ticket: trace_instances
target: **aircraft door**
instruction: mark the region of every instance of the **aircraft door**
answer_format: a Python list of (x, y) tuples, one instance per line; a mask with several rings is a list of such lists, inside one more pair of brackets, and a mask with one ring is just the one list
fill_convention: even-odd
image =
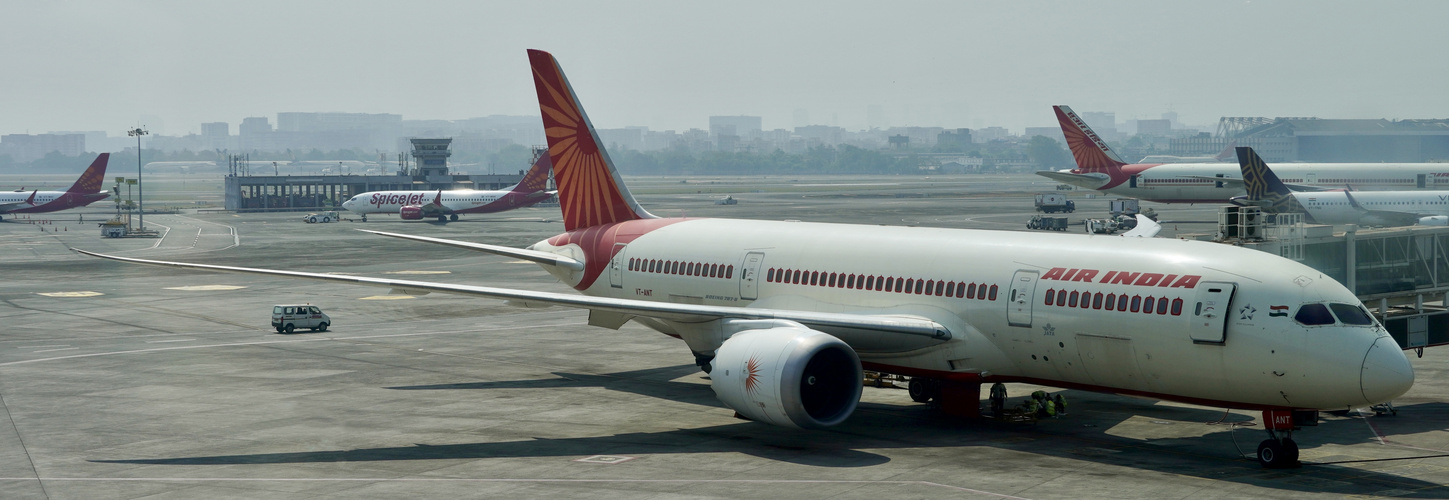
[(757, 287), (759, 270), (763, 261), (764, 253), (760, 252), (748, 252), (745, 258), (740, 275), (740, 298), (743, 300), (755, 300), (757, 297)]
[(1014, 274), (1008, 297), (1008, 322), (1009, 326), (1032, 327), (1032, 312), (1034, 292), (1039, 273), (1031, 270), (1019, 270)]
[(1192, 322), (1189, 327), (1189, 334), (1194, 343), (1219, 344), (1224, 343), (1230, 308), (1230, 303), (1235, 292), (1236, 284), (1228, 282), (1203, 282), (1198, 285), (1196, 297), (1190, 307), (1189, 316)]
[(623, 288), (622, 279), (623, 272), (627, 264), (626, 251), (627, 247), (626, 244), (620, 244), (616, 243), (614, 255), (610, 265), (610, 283), (613, 288)]
[(1131, 175), (1129, 178), (1129, 188), (1138, 188), (1138, 180), (1141, 175)]
[(1422, 189), (1426, 188), (1427, 184), (1427, 174), (1417, 174), (1416, 185), (1418, 189)]

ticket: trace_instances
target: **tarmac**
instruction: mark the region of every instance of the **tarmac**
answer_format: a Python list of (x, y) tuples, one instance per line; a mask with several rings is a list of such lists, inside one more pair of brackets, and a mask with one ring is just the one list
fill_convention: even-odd
[[(561, 308), (524, 309), (491, 300), (446, 295), (390, 296), (387, 289), (139, 266), (81, 256), (70, 247), (141, 258), (442, 281), (570, 293), (534, 264), (457, 249), (369, 235), (358, 227), (523, 247), (563, 231), (557, 208), (531, 208), (440, 223), (371, 215), (366, 223), (305, 224), (300, 213), (148, 213), (145, 222), (165, 235), (158, 239), (101, 239), (102, 209), (4, 217), (0, 234), (0, 498), (15, 499), (330, 498), (983, 498), (1449, 498), (1449, 351), (1432, 348), (1413, 360), (1418, 381), (1390, 416), (1359, 410), (1296, 432), (1304, 467), (1264, 471), (1250, 455), (1265, 436), (1259, 414), (1068, 390), (1068, 415), (1029, 423), (954, 418), (911, 400), (904, 389), (866, 388), (858, 411), (843, 425), (820, 431), (799, 431), (740, 420), (719, 403), (682, 342), (631, 323), (616, 331), (586, 326), (586, 312)], [(1033, 213), (1030, 193), (1053, 190), (1054, 184), (1029, 175), (920, 177), (627, 178), (644, 207), (661, 216), (716, 217), (1020, 230)], [(335, 321), (330, 331), (277, 334), (268, 323), (272, 304), (309, 303), (322, 307)], [(1212, 231), (1216, 207), (1145, 204), (1161, 212), (1165, 234)], [(1074, 233), (1083, 217), (1105, 217), (1106, 199), (1075, 191)], [(1039, 387), (1009, 383), (1013, 406)], [(739, 205), (714, 205), (728, 193)]]

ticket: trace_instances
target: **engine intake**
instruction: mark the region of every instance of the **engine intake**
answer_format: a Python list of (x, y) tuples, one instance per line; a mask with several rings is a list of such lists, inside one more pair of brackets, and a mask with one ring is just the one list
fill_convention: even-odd
[(411, 206), (401, 206), (399, 214), (401, 219), (406, 220), (419, 220), (424, 217), (423, 208), (419, 205), (413, 205)]
[(820, 428), (835, 425), (845, 420), (856, 407), (862, 392), (862, 368), (857, 354), (844, 341), (825, 333), (798, 326), (744, 331), (733, 335), (720, 346), (711, 365), (711, 385), (721, 402), (749, 419), (781, 426), (804, 428)]

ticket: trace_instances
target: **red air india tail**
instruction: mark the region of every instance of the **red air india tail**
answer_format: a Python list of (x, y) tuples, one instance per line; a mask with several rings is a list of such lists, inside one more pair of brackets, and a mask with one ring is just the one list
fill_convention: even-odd
[(94, 194), (100, 192), (108, 162), (110, 153), (101, 153), (70, 188), (66, 192), (80, 194)]
[(552, 165), (549, 154), (540, 155), (536, 162), (524, 176), (520, 182), (512, 188), (511, 192), (521, 194), (528, 194), (543, 191), (547, 188), (547, 182)]
[(626, 188), (557, 62), (548, 52), (528, 50), (549, 148), (549, 155), (554, 171), (566, 231), (632, 220), (657, 218), (641, 208)]
[(1082, 120), (1067, 105), (1053, 107), (1069, 147), (1078, 166), (1077, 172), (1110, 172), (1127, 164)]

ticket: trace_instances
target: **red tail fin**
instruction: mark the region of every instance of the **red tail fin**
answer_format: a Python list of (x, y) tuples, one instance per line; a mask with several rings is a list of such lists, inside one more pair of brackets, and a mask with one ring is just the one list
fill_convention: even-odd
[(545, 190), (547, 187), (547, 182), (552, 165), (549, 154), (540, 155), (538, 159), (517, 185), (512, 188), (512, 192), (523, 194), (528, 194)]
[(100, 191), (108, 163), (110, 153), (101, 153), (70, 188), (66, 192), (81, 194), (94, 194)]
[(1110, 171), (1127, 164), (1082, 120), (1067, 106), (1053, 106), (1066, 140), (1080, 171), (1094, 172), (1099, 171)]
[(642, 209), (626, 188), (557, 62), (549, 53), (536, 50), (528, 50), (548, 144), (566, 231), (606, 224), (655, 217)]

